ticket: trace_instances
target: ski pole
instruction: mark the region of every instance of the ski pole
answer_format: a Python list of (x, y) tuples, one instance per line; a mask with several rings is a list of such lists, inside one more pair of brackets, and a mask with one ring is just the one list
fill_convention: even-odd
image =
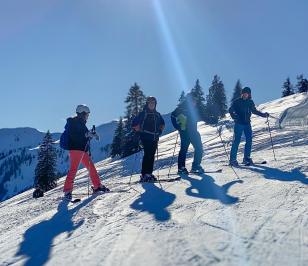
[[(160, 181), (159, 172), (159, 166), (157, 169), (157, 179), (162, 190), (162, 186)], [(156, 152), (157, 150), (157, 154), (156, 158), (158, 158), (156, 160), (158, 163), (159, 155), (158, 143), (157, 142), (157, 147)]]
[(274, 147), (272, 137), (270, 126), (268, 116), (267, 118), (266, 124), (267, 122), (267, 124), (270, 137), (272, 149), (275, 162), (276, 161), (278, 161), (276, 159)]
[(131, 174), (130, 177), (128, 185), (130, 188), (131, 189), (140, 194), (142, 194), (141, 192), (133, 187), (131, 181), (133, 174), (135, 170), (136, 163), (138, 155), (140, 152), (141, 151), (140, 144), (139, 145), (138, 149), (139, 148), (138, 152), (136, 152), (134, 157), (134, 161)]
[(138, 154), (140, 151), (138, 152), (136, 152), (134, 157), (134, 161), (131, 173), (129, 181), (129, 184), (131, 184), (132, 177), (135, 170), (136, 162)]
[[(90, 171), (88, 171), (89, 175), (88, 173), (88, 185), (87, 183), (88, 191), (88, 197), (89, 199), (90, 189), (90, 181), (89, 180), (90, 178), (89, 174), (90, 176)], [(91, 156), (91, 152), (89, 148), (89, 160), (88, 165), (90, 165)]]
[[(222, 144), (224, 148), (226, 157), (227, 157), (228, 161), (230, 161), (229, 153), (228, 153), (224, 143), (221, 135), (222, 129), (222, 128), (221, 126), (219, 130), (218, 127), (218, 125), (216, 125), (216, 128), (220, 138)], [(242, 179), (240, 177), (231, 164), (229, 164), (229, 165), (238, 179)]]
[(176, 147), (178, 142), (179, 132), (177, 132), (176, 141), (174, 147), (173, 154), (171, 160), (170, 167), (169, 165), (168, 178), (169, 178), (171, 170), (171, 168), (174, 162), (175, 153)]
[(269, 114), (269, 118), (270, 117), (274, 119), (278, 120), (280, 119), (274, 116)]
[[(90, 165), (91, 159), (91, 148), (90, 143), (90, 139), (89, 137), (87, 144), (89, 148), (89, 160), (88, 165)], [(90, 195), (90, 169), (88, 172), (88, 185), (87, 183), (88, 191), (88, 199)], [(95, 125), (93, 125), (91, 131), (91, 133), (96, 134), (96, 129)]]
[(229, 162), (230, 158), (229, 154), (228, 152), (223, 141), (221, 134), (222, 130), (222, 125), (218, 130), (218, 126), (216, 126), (217, 132), (220, 138), (222, 144), (224, 148), (225, 154)]

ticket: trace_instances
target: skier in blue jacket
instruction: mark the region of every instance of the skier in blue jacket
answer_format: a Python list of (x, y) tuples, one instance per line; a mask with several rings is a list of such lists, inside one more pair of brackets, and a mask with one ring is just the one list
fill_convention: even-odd
[(259, 116), (267, 118), (270, 115), (267, 113), (263, 113), (257, 110), (253, 101), (251, 98), (251, 89), (248, 87), (244, 87), (241, 93), (241, 97), (234, 101), (229, 109), (229, 112), (235, 123), (234, 128), (234, 134), (229, 163), (232, 166), (238, 166), (237, 157), (238, 148), (241, 140), (242, 133), (244, 132), (246, 140), (244, 152), (243, 164), (248, 166), (254, 163), (251, 158), (252, 138), (252, 130), (251, 126), (250, 119), (252, 113)]
[(171, 114), (171, 120), (174, 127), (179, 131), (181, 142), (181, 146), (178, 158), (178, 174), (188, 174), (188, 171), (185, 166), (186, 158), (188, 149), (190, 144), (192, 144), (194, 148), (194, 159), (192, 165), (191, 172), (198, 173), (204, 173), (204, 169), (202, 168), (201, 164), (203, 153), (203, 147), (200, 134), (197, 127), (197, 123), (202, 120), (202, 119), (196, 107), (197, 102), (192, 93), (188, 93), (185, 98), (184, 102), (179, 105)]

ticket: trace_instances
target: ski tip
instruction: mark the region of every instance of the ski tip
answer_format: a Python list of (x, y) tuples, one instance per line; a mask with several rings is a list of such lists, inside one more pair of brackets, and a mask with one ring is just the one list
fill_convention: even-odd
[(70, 201), (72, 203), (77, 203), (81, 201), (81, 199), (79, 198), (77, 198)]

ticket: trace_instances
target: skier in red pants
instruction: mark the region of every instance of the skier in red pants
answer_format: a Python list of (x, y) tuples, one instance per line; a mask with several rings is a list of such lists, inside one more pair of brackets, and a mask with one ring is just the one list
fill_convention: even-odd
[(92, 161), (88, 153), (89, 151), (89, 143), (92, 138), (99, 139), (99, 136), (94, 132), (89, 131), (86, 125), (90, 112), (89, 106), (83, 105), (78, 105), (76, 111), (77, 115), (74, 117), (68, 118), (66, 123), (65, 130), (61, 137), (61, 142), (66, 142), (67, 149), (69, 150), (70, 164), (70, 168), (68, 173), (66, 179), (64, 186), (64, 195), (65, 199), (70, 200), (72, 199), (72, 195), (74, 179), (78, 170), (79, 164), (81, 163), (88, 169), (89, 173), (93, 186), (92, 188), (94, 193), (100, 191), (105, 192), (109, 192), (108, 188), (101, 184), (100, 178)]

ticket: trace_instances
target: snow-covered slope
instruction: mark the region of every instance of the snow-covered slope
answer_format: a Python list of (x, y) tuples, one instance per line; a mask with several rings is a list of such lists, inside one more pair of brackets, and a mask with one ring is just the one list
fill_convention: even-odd
[[(17, 128), (15, 129), (0, 129), (0, 201), (18, 194), (32, 187), (34, 182), (34, 172), (37, 161), (37, 155), (38, 147), (42, 141), (45, 133), (32, 128)], [(114, 132), (117, 126), (117, 121), (113, 121), (100, 125), (96, 129), (101, 138), (99, 142), (93, 141), (91, 144), (92, 159), (96, 162), (101, 161), (109, 156), (109, 146), (112, 142)], [(59, 147), (58, 142), (59, 144), (60, 133), (53, 133), (52, 136), (55, 141), (58, 161), (57, 162), (57, 170), (60, 175), (66, 173), (69, 166), (68, 163), (68, 154)], [(170, 115), (167, 114), (163, 116), (166, 122), (166, 129), (164, 133), (165, 135), (173, 131), (170, 119)]]
[[(308, 200), (307, 192), (308, 178), (308, 145), (307, 132), (273, 128), (272, 133), (277, 161), (274, 161), (267, 126), (263, 118), (254, 117), (252, 121), (254, 131), (253, 158), (257, 161), (265, 158), (269, 164), (235, 169), (238, 178), (230, 167), (224, 166), (227, 162), (224, 150), (215, 128), (200, 123), (199, 127), (204, 145), (203, 167), (208, 170), (223, 168), (223, 173), (209, 173), (201, 176), (191, 175), (173, 183), (127, 185), (133, 171), (132, 181), (137, 180), (140, 167), (141, 153), (122, 160), (114, 161), (107, 159), (96, 164), (104, 183), (112, 189), (111, 193), (103, 195), (87, 197), (87, 171), (81, 170), (76, 178), (74, 194), (83, 198), (81, 203), (74, 205), (61, 202), (63, 179), (59, 182), (59, 187), (46, 193), (45, 197), (35, 200), (31, 198), (32, 191), (27, 191), (0, 204), (0, 265), (188, 265), (308, 265), (308, 216), (307, 212)], [(161, 178), (166, 178), (169, 164), (173, 162), (171, 173), (176, 173), (176, 164), (172, 157), (176, 136), (176, 132), (162, 137), (159, 147), (160, 156), (155, 168)], [(277, 117), (288, 107), (296, 105), (304, 99), (305, 95), (296, 95), (264, 104), (258, 107)], [(223, 140), (227, 144), (233, 136), (229, 128), (230, 122), (228, 118), (221, 123)], [(192, 162), (192, 152), (188, 157), (188, 165)], [(275, 125), (275, 119), (271, 118), (270, 124)]]

